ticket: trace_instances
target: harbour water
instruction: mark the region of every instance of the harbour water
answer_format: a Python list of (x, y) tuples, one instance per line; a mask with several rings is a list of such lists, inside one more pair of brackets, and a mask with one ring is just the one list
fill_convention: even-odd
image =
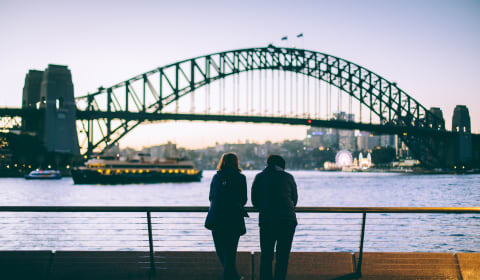
[[(427, 207), (460, 207), (477, 206), (480, 202), (480, 175), (414, 175), (398, 173), (357, 173), (302, 171), (292, 171), (298, 185), (299, 199), (298, 206), (404, 206)], [(32, 205), (36, 206), (49, 205), (59, 206), (64, 205), (103, 205), (134, 205), (177, 206), (181, 205), (202, 206), (208, 206), (209, 183), (215, 171), (204, 171), (202, 182), (184, 183), (170, 183), (135, 185), (74, 185), (71, 178), (64, 178), (60, 180), (28, 181), (21, 178), (0, 178), (0, 205)], [(244, 171), (249, 188), (257, 171)]]
[[(395, 173), (348, 173), (336, 172), (292, 171), (298, 185), (299, 199), (298, 206), (331, 206), (442, 207), (465, 207), (480, 206), (480, 175), (419, 175)], [(147, 250), (145, 213), (19, 213), (5, 212), (0, 214), (2, 221), (0, 225), (0, 250), (46, 249), (51, 250)], [(29, 181), (18, 178), (0, 178), (0, 205), (21, 206), (208, 206), (209, 183), (215, 171), (204, 171), (202, 182), (125, 185), (74, 185), (71, 178), (48, 181)], [(480, 216), (473, 214), (369, 214), (367, 218), (365, 250), (369, 251), (480, 252)], [(361, 220), (361, 214), (331, 214), (300, 214), (293, 250), (300, 251), (358, 251)], [(214, 250), (208, 230), (203, 228), (204, 213), (153, 213), (153, 227), (156, 250)], [(257, 215), (253, 214), (247, 220), (248, 233), (240, 241), (240, 250), (258, 251), (258, 238)], [(249, 188), (257, 171), (245, 171)]]

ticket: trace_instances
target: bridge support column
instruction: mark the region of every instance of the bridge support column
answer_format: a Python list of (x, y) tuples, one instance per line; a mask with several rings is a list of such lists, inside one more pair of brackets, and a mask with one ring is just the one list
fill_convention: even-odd
[[(454, 139), (450, 137), (427, 137), (423, 139), (418, 139), (421, 137), (417, 137), (418, 144), (419, 143), (424, 142), (424, 146), (420, 146), (422, 150), (420, 154), (423, 154), (423, 156), (419, 158), (425, 166), (439, 168), (452, 168), (454, 163), (453, 156), (454, 151), (453, 146)], [(445, 130), (445, 123), (442, 110), (437, 107), (431, 107), (430, 111), (435, 118), (429, 117), (427, 120), (427, 124), (432, 128), (436, 130)]]
[[(33, 70), (29, 70), (26, 76), (23, 90), (22, 107), (24, 109), (31, 109), (40, 107), (40, 93), (41, 85), (43, 77), (43, 71)], [(28, 132), (32, 132), (39, 137), (43, 137), (43, 134), (39, 133), (43, 130), (43, 119), (27, 117), (22, 117), (22, 130)]]
[(66, 66), (54, 65), (50, 64), (43, 74), (40, 93), (40, 98), (42, 102), (40, 106), (45, 109), (45, 116), (43, 138), (45, 145), (48, 151), (53, 152), (66, 153), (75, 155), (79, 155), (79, 149), (76, 125), (76, 109), (72, 79), (70, 70)]
[(471, 126), (469, 112), (468, 108), (464, 105), (457, 105), (454, 110), (452, 121), (452, 132), (458, 133), (454, 142), (454, 158), (455, 164), (458, 164), (457, 168), (462, 168), (472, 160), (472, 145)]

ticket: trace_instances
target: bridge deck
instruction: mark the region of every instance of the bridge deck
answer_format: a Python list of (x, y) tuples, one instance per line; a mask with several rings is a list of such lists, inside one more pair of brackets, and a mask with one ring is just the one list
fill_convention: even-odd
[[(150, 272), (149, 252), (126, 251), (104, 252), (78, 251), (74, 252), (66, 251), (1, 251), (0, 256), (0, 279), (199, 279), (220, 279), (221, 268), (214, 252), (155, 252), (156, 275), (152, 276)], [(461, 279), (465, 280), (480, 279), (480, 253), (364, 253), (361, 279)], [(356, 262), (359, 260), (357, 254), (342, 253), (293, 252), (291, 256), (288, 279), (358, 279), (354, 274)], [(237, 263), (238, 271), (247, 279), (258, 279), (259, 253), (239, 252)]]

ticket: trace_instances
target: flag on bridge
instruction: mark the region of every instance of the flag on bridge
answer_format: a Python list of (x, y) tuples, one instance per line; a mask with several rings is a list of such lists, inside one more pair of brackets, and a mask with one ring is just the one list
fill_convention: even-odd
[(298, 38), (303, 37), (303, 33), (301, 33), (296, 36)]
[(283, 41), (284, 40), (288, 40), (288, 36), (284, 36), (286, 37), (282, 37), (281, 40)]

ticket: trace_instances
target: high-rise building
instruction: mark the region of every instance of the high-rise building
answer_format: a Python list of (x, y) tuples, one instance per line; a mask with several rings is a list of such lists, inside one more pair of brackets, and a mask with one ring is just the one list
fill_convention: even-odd
[(396, 142), (395, 140), (396, 136), (397, 135), (381, 135), (380, 138), (380, 146), (383, 147), (390, 147), (395, 148)]
[(336, 148), (338, 145), (338, 135), (335, 129), (327, 128), (312, 127), (307, 130), (307, 135), (305, 145), (311, 148), (321, 148), (319, 147), (328, 148)]
[(176, 144), (169, 141), (167, 144), (166, 144), (155, 146), (150, 147), (149, 150), (150, 157), (154, 160), (159, 159), (178, 158), (179, 156)]
[[(357, 150), (356, 140), (355, 135), (355, 131), (353, 130), (345, 130), (339, 129), (337, 130), (338, 138), (338, 142), (339, 140), (338, 146), (340, 150), (344, 150), (353, 151)], [(354, 114), (348, 114), (345, 112), (339, 112), (334, 114), (335, 119), (338, 120), (342, 121), (353, 122), (355, 118)]]
[(370, 132), (364, 131), (359, 131), (356, 137), (357, 143), (357, 149), (360, 151), (368, 151), (369, 149), (369, 142)]
[[(323, 128), (312, 127), (307, 130), (307, 137), (305, 141), (306, 146), (313, 148), (335, 148), (339, 150), (358, 151), (370, 151), (379, 147), (396, 147), (396, 135), (374, 135), (370, 132), (364, 131), (358, 131), (341, 129)], [(354, 114), (348, 114), (344, 112), (334, 113), (335, 120), (348, 121), (354, 121), (355, 117)]]
[[(332, 148), (344, 150), (354, 151), (357, 149), (357, 145), (355, 136), (355, 132), (352, 130), (345, 130), (341, 129), (327, 128), (312, 127), (307, 130), (307, 137), (305, 143), (307, 147), (314, 148)], [(334, 119), (344, 121), (354, 121), (354, 114), (348, 114), (344, 112), (334, 113)]]

